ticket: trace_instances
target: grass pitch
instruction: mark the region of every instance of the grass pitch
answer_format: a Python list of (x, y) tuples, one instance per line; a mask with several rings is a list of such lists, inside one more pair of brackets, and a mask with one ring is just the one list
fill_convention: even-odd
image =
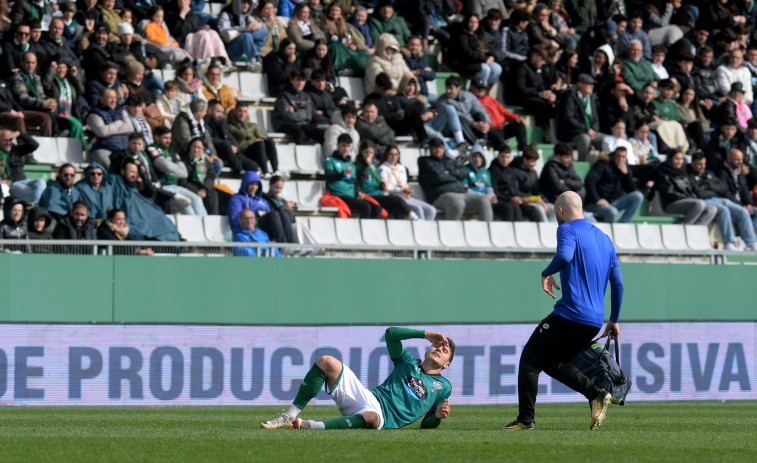
[[(281, 411), (281, 407), (91, 407), (4, 408), (0, 416), (0, 462), (146, 462), (150, 461), (211, 462), (269, 461), (274, 462), (362, 462), (431, 461), (435, 462), (514, 461), (576, 461), (609, 462), (672, 461), (745, 462), (757, 459), (757, 402), (667, 402), (663, 403), (629, 403), (626, 407), (611, 406), (606, 421), (598, 431), (589, 431), (589, 410), (587, 404), (537, 405), (537, 430), (521, 432), (499, 431), (518, 414), (515, 406), (453, 406), (451, 415), (437, 430), (421, 430), (418, 423), (402, 430), (372, 431), (365, 430), (317, 431), (267, 430), (259, 428), (259, 422), (274, 417)], [(337, 414), (335, 407), (308, 407), (302, 417), (327, 420)]]

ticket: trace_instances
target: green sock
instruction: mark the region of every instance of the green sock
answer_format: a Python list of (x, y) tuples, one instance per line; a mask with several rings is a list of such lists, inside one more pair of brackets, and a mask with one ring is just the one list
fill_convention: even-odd
[(305, 377), (300, 387), (293, 403), (297, 407), (300, 409), (304, 409), (308, 402), (314, 398), (320, 391), (326, 379), (326, 375), (315, 363)]
[(326, 429), (358, 429), (365, 428), (366, 423), (362, 415), (358, 414), (359, 415), (348, 416), (344, 416), (325, 421), (324, 424)]

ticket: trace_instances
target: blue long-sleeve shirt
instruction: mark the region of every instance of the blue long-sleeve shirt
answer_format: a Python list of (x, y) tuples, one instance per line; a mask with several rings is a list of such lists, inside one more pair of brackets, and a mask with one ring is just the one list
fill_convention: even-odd
[(623, 283), (614, 246), (609, 237), (596, 227), (584, 219), (579, 219), (559, 225), (557, 232), (557, 252), (547, 268), (542, 272), (542, 276), (549, 276), (560, 271), (562, 298), (554, 305), (554, 313), (567, 319), (578, 323), (601, 327), (604, 319), (604, 301), (608, 280), (611, 287), (611, 322), (618, 322), (623, 294)]

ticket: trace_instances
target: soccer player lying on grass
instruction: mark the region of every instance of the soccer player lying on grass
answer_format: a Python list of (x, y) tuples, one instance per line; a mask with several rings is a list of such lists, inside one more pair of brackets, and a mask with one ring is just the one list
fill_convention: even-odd
[[(421, 428), (436, 428), (450, 413), (449, 399), (451, 392), (451, 383), (439, 373), (450, 366), (456, 348), (454, 342), (439, 333), (400, 327), (389, 327), (385, 333), (386, 345), (395, 368), (383, 383), (372, 391), (363, 386), (352, 370), (335, 357), (327, 356), (320, 357), (304, 378), (292, 406), (278, 417), (261, 423), (262, 428), (317, 429), (395, 429), (408, 425), (423, 417)], [(299, 415), (308, 403), (318, 394), (325, 382), (326, 388), (343, 416), (323, 422), (299, 419)], [(422, 361), (413, 357), (403, 346), (401, 340), (421, 338), (431, 341), (432, 345)]]

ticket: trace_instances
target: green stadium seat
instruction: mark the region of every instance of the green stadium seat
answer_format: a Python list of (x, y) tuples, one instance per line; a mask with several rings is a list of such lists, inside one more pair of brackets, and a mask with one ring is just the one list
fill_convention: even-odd
[(588, 162), (584, 161), (574, 161), (573, 166), (576, 172), (580, 177), (582, 181), (585, 181), (587, 174), (591, 170), (592, 164)]
[(24, 165), (23, 171), (27, 178), (34, 179), (42, 179), (47, 181), (51, 179), (52, 171), (52, 167), (48, 165)]

